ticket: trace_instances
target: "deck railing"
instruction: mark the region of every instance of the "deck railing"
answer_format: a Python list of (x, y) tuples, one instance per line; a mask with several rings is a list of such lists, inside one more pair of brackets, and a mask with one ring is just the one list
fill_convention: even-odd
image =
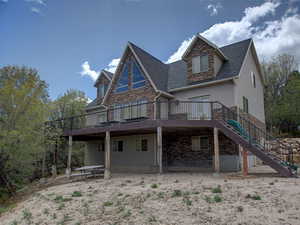
[[(109, 126), (120, 123), (127, 123), (146, 120), (217, 120), (230, 125), (242, 136), (252, 145), (254, 145), (264, 151), (275, 154), (273, 156), (284, 161), (293, 162), (293, 152), (291, 148), (272, 136), (263, 128), (258, 126), (243, 114), (239, 113), (236, 107), (230, 108), (216, 101), (176, 101), (166, 101), (144, 102), (113, 107), (109, 107), (106, 109), (71, 117), (47, 122), (53, 126), (59, 126), (63, 131), (67, 131), (92, 127), (102, 127)], [(235, 121), (237, 126), (234, 125)]]

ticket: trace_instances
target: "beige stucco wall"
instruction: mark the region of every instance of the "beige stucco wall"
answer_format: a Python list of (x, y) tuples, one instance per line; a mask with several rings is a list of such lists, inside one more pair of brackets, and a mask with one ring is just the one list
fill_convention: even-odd
[[(241, 69), (240, 76), (236, 81), (235, 93), (235, 103), (239, 108), (243, 109), (243, 101), (242, 99), (244, 95), (247, 99), (248, 97), (249, 113), (251, 114), (261, 121), (265, 123), (264, 102), (264, 98), (263, 83), (258, 71), (256, 64), (253, 57), (252, 48), (248, 53)], [(253, 87), (251, 77), (251, 71), (253, 71), (255, 75), (256, 79), (256, 88)]]
[(190, 98), (204, 96), (209, 95), (210, 97), (210, 101), (218, 101), (227, 106), (230, 107), (235, 105), (234, 90), (234, 83), (231, 81), (227, 81), (229, 82), (220, 83), (216, 85), (214, 85), (203, 87), (199, 87), (187, 90), (171, 93), (179, 100), (190, 100)]
[[(141, 168), (143, 170), (149, 170), (154, 166), (158, 165), (157, 161), (156, 140), (156, 134), (145, 134), (143, 135), (137, 135), (116, 137), (112, 137), (111, 142), (119, 140), (123, 140), (123, 152), (114, 152), (111, 145), (111, 163), (112, 169), (131, 169), (133, 170), (137, 168)], [(105, 157), (104, 152), (98, 150), (98, 144), (102, 141), (94, 142), (90, 141), (86, 143), (85, 161), (85, 165), (97, 165), (99, 164), (104, 165), (105, 161), (104, 159)], [(136, 151), (136, 141), (139, 137), (148, 139), (148, 151)]]

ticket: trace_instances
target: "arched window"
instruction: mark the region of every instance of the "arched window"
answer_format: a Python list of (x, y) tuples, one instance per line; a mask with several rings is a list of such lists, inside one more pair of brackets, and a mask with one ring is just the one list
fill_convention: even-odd
[(139, 67), (136, 63), (136, 62), (133, 61), (132, 64), (132, 88), (139, 88), (145, 86), (146, 82), (146, 81), (143, 74), (142, 73)]
[(124, 64), (123, 70), (119, 78), (117, 85), (116, 92), (121, 92), (126, 91), (130, 88), (128, 88), (129, 78), (129, 67), (127, 62), (126, 64)]

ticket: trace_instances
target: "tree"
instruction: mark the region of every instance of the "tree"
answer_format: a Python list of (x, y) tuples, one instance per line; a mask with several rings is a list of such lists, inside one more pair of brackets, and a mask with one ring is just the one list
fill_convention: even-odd
[(264, 77), (265, 83), (265, 107), (266, 119), (267, 127), (272, 131), (274, 131), (273, 128), (277, 121), (276, 112), (277, 112), (276, 107), (277, 107), (281, 97), (282, 97), (284, 88), (286, 85), (292, 72), (297, 69), (297, 64), (293, 56), (285, 54), (273, 58), (270, 62), (262, 64), (262, 69)]
[(0, 187), (7, 191), (12, 192), (16, 188), (25, 182), (34, 178), (37, 171), (36, 166), (40, 159), (43, 148), (43, 135), (42, 128), (43, 122), (47, 116), (48, 92), (47, 90), (48, 86), (44, 81), (40, 80), (38, 73), (35, 69), (25, 67), (11, 66), (7, 66), (0, 69), (0, 166)]
[[(50, 109), (49, 120), (51, 121), (55, 121), (54, 126), (58, 129), (62, 131), (71, 127), (71, 122), (73, 127), (79, 126), (78, 122), (79, 123), (85, 123), (85, 117), (80, 115), (85, 114), (85, 108), (88, 102), (88, 99), (83, 92), (76, 90), (68, 90), (65, 94), (59, 97), (51, 103)], [(54, 143), (52, 143), (52, 160), (52, 164), (56, 170), (56, 168), (62, 169), (66, 168), (67, 156), (67, 145), (66, 140), (61, 138), (61, 135), (52, 136), (51, 138)], [(84, 145), (76, 142), (73, 146), (73, 158), (72, 156), (73, 165), (81, 165), (83, 162), (83, 153)], [(77, 119), (71, 119), (75, 116), (78, 116)], [(55, 130), (52, 130), (52, 135)]]

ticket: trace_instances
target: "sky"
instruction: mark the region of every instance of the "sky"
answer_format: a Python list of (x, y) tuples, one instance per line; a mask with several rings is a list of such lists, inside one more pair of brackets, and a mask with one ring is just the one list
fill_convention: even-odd
[(168, 63), (180, 60), (183, 53), (194, 35), (199, 33), (219, 47), (249, 38), (253, 38), (260, 60), (267, 61), (279, 54), (287, 53), (295, 56), (296, 60), (300, 63), (300, 0), (274, 0), (270, 1), (256, 0), (0, 0), (0, 67), (8, 65), (23, 65), (38, 69), (41, 78), (49, 84), (49, 95), (53, 100), (70, 89), (77, 89), (83, 91), (90, 99), (94, 99), (96, 95), (96, 89), (92, 86), (102, 68), (113, 72), (116, 67), (128, 41), (132, 42), (145, 50), (162, 61)]

